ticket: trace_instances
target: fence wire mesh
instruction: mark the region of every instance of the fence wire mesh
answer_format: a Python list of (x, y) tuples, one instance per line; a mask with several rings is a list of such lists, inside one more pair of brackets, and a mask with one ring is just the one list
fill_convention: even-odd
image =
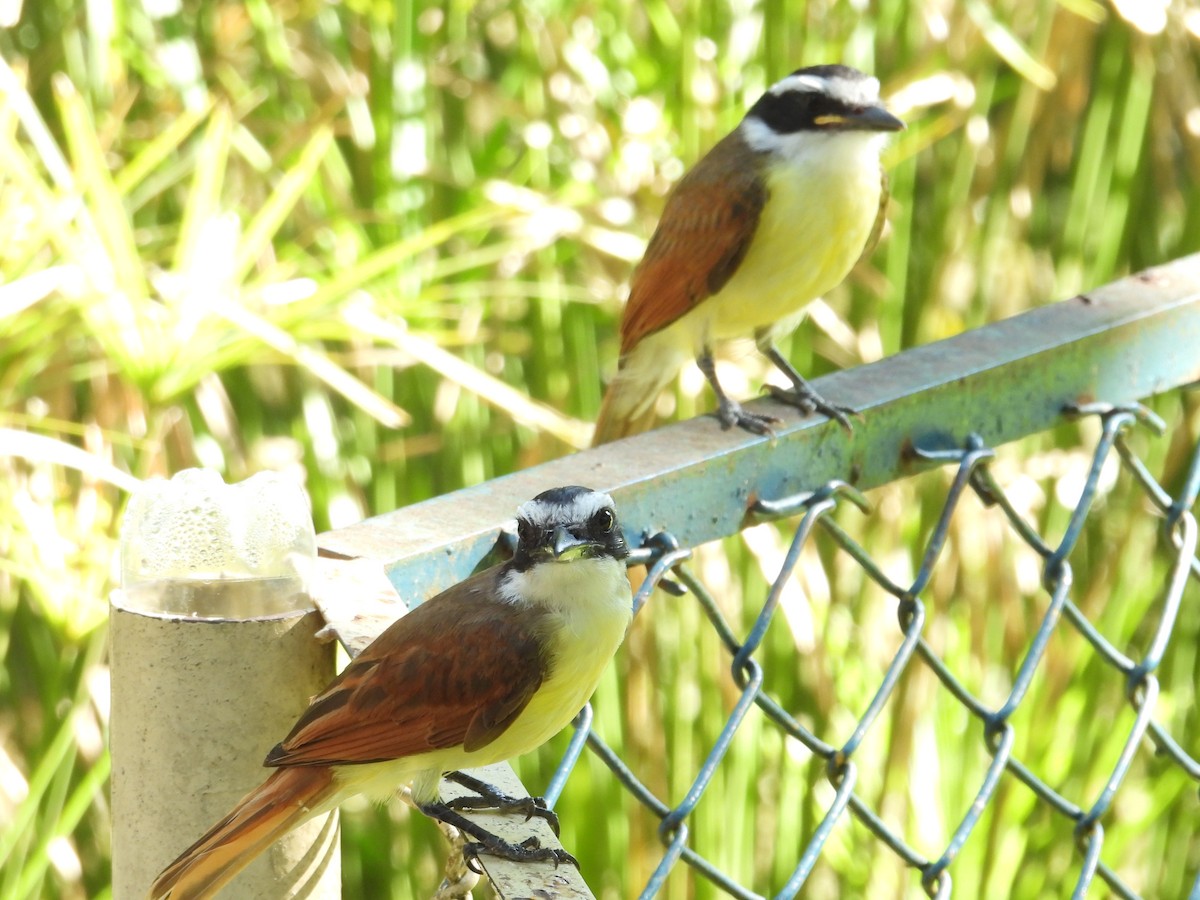
[[(899, 584), (830, 513), (846, 502), (869, 511), (868, 501), (850, 485), (836, 481), (809, 493), (758, 500), (752, 512), (761, 521), (795, 520), (790, 546), (751, 627), (741, 635), (727, 619), (717, 598), (688, 563), (694, 552), (667, 533), (652, 535), (631, 562), (647, 565), (647, 576), (634, 596), (635, 611), (641, 611), (656, 588), (693, 597), (720, 639), (738, 695), (719, 734), (682, 798), (658, 797), (591, 728), (590, 708), (580, 714), (572, 740), (545, 794), (552, 806), (585, 748), (596, 754), (638, 802), (658, 818), (662, 857), (640, 894), (645, 899), (659, 894), (680, 862), (730, 896), (759, 898), (754, 889), (739, 883), (691, 845), (689, 825), (750, 711), (757, 707), (769, 721), (821, 759), (834, 796), (804, 847), (774, 847), (774, 853), (794, 853), (794, 868), (775, 896), (784, 899), (800, 893), (834, 830), (849, 817), (861, 824), (906, 865), (919, 870), (921, 887), (931, 898), (951, 895), (953, 862), (969, 841), (1005, 779), (1015, 779), (1032, 791), (1040, 805), (1069, 824), (1078, 850), (1078, 874), (1071, 873), (1073, 896), (1084, 896), (1098, 875), (1118, 897), (1138, 896), (1120, 874), (1120, 860), (1101, 861), (1106, 836), (1103, 823), (1138, 754), (1148, 749), (1200, 786), (1200, 761), (1155, 718), (1160, 686), (1157, 671), (1170, 642), (1182, 603), (1200, 601), (1195, 505), (1200, 486), (1200, 444), (1192, 449), (1185, 477), (1174, 494), (1164, 487), (1134, 450), (1128, 434), (1140, 427), (1161, 435), (1165, 424), (1143, 406), (1114, 407), (1095, 404), (1066, 411), (1071, 418), (1097, 416), (1101, 425), (1081, 491), (1058, 540), (1039, 533), (993, 474), (994, 450), (974, 435), (957, 449), (913, 447), (915, 456), (953, 467), (954, 475), (912, 581)], [(764, 666), (756, 657), (803, 551), (821, 532), (873, 582), (895, 599), (900, 641), (870, 702), (860, 711), (850, 734), (816, 734), (764, 689)], [(929, 643), (930, 602), (926, 597), (954, 518), (970, 493), (1003, 518), (1013, 537), (1037, 555), (1046, 601), (1018, 659), (997, 661), (1014, 667), (1006, 696), (996, 705), (976, 695)], [(907, 670), (926, 666), (948, 694), (971, 714), (988, 760), (972, 801), (940, 851), (926, 852), (859, 792), (861, 754)], [(1058, 630), (1066, 628), (1083, 637), (1107, 672), (1120, 681), (1133, 714), (1119, 757), (1108, 772), (1092, 773), (1101, 788), (1071, 797), (1058, 788), (1061, 775), (1037, 771), (1016, 756), (1014, 717), (1048, 658), (1047, 649)], [(1146, 514), (1160, 518), (1158, 547), (1168, 566), (1157, 597), (1137, 632), (1135, 648), (1119, 649), (1125, 639), (1107, 635), (1083, 613), (1073, 596), (1072, 556), (1089, 516), (1096, 515), (1096, 500), (1105, 466), (1114, 455), (1146, 501)], [(1191, 899), (1200, 900), (1200, 873), (1188, 873)], [(1197, 865), (1197, 861), (1173, 860), (1170, 865)], [(1121, 604), (1115, 593), (1107, 602)]]
[[(420, 602), (500, 558), (513, 506), (555, 484), (586, 483), (612, 492), (647, 576), (634, 598), (640, 614), (617, 661), (626, 681), (600, 685), (596, 730), (587, 709), (544, 794), (551, 804), (564, 796), (564, 842), (582, 858), (621, 860), (596, 887), (649, 897), (851, 896), (1054, 896), (1087, 892), (1200, 899), (1200, 710), (1200, 613), (1194, 508), (1200, 480), (1195, 397), (1156, 400), (1182, 407), (1181, 425), (1159, 440), (1163, 423), (1138, 405), (1071, 409), (1076, 425), (1063, 423), (1063, 405), (1091, 397), (1126, 405), (1200, 381), (1200, 260), (1199, 253), (992, 324), (823, 378), (819, 388), (865, 412), (853, 436), (800, 416), (783, 424), (774, 441), (720, 431), (703, 417), (549, 462), (320, 536), (323, 555), (377, 566), (404, 602)], [(578, 814), (576, 785), (622, 807), (620, 814), (586, 819)], [(878, 491), (879, 512), (860, 516), (861, 494), (836, 478)], [(344, 643), (355, 624), (321, 607)], [(954, 447), (929, 442), (970, 430), (982, 435)], [(529, 882), (510, 895), (527, 896), (543, 886)]]

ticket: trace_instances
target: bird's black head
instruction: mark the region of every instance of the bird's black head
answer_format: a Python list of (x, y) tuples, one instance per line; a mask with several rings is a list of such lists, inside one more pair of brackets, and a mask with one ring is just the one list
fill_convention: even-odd
[(613, 500), (606, 494), (578, 486), (565, 486), (545, 491), (520, 506), (517, 513), (518, 542), (512, 563), (517, 569), (522, 571), (539, 562), (549, 561), (566, 562), (576, 559), (590, 559), (605, 557), (620, 560), (628, 556), (628, 549), (617, 520)]
[(770, 87), (748, 112), (747, 118), (756, 118), (779, 135), (802, 131), (823, 132), (854, 131), (898, 131), (905, 127), (903, 122), (885, 109), (880, 101), (878, 80), (848, 66), (833, 64), (800, 68)]

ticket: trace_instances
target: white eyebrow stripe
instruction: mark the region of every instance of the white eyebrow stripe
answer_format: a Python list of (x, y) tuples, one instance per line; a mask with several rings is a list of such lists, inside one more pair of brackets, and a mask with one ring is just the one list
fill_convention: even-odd
[(614, 504), (609, 494), (598, 492), (590, 492), (576, 497), (566, 506), (558, 503), (535, 500), (526, 501), (518, 509), (517, 514), (518, 518), (525, 520), (538, 527), (547, 527), (552, 524), (568, 524), (586, 521), (602, 508), (614, 509)]
[(850, 78), (838, 77), (827, 78), (808, 74), (795, 74), (787, 76), (767, 89), (770, 94), (777, 95), (790, 91), (813, 93), (822, 93), (852, 106), (865, 106), (877, 103), (879, 99), (880, 83), (875, 77)]
[(816, 93), (826, 93), (830, 91), (829, 80), (821, 77), (807, 74), (799, 75), (792, 74), (774, 84), (769, 89), (769, 93), (777, 95), (791, 90)]

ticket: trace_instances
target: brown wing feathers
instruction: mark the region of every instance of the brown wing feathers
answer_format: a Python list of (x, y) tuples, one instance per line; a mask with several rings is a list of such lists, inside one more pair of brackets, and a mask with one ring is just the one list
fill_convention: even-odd
[[(485, 746), (512, 723), (541, 683), (541, 666), (517, 665), (540, 652), (534, 634), (514, 623), (500, 602), (484, 598), (494, 590), (495, 572), (486, 572), (419, 606), (393, 624), (313, 701), (286, 739), (269, 752), (266, 766), (333, 765), (383, 761), (465, 743), (470, 750)], [(458, 623), (452, 630), (441, 626), (447, 620)]]
[(648, 429), (656, 422), (654, 399), (675, 375), (678, 358), (630, 361), (643, 339), (671, 325), (708, 297), (721, 290), (743, 260), (758, 225), (769, 192), (758, 176), (759, 157), (745, 154), (741, 136), (735, 131), (721, 141), (679, 181), (668, 199), (658, 225), (631, 280), (630, 295), (621, 321), (621, 359), (618, 372), (606, 389), (591, 442), (594, 446)]
[(746, 165), (742, 139), (736, 131), (720, 141), (698, 165), (688, 172), (673, 190), (643, 258), (632, 276), (630, 295), (621, 324), (621, 353), (627, 354), (644, 337), (667, 326), (725, 285), (747, 252), (768, 194), (754, 164)]

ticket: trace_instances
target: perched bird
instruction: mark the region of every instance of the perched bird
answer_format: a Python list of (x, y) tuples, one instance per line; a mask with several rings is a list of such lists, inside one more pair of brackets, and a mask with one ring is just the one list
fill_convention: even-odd
[[(175, 900), (209, 897), (277, 839), (312, 816), (327, 812), (357, 793), (382, 801), (410, 782), (414, 803), (427, 815), (452, 824), (476, 840), (466, 849), (514, 859), (575, 860), (563, 850), (509, 844), (456, 812), (460, 808), (493, 808), (539, 815), (557, 824), (553, 814), (529, 798), (514, 801), (456, 770), (495, 763), (535, 749), (563, 728), (583, 708), (624, 636), (631, 617), (631, 595), (623, 561), (628, 552), (610, 496), (575, 485), (548, 490), (518, 507), (518, 538), (514, 558), (469, 578), (415, 608), (387, 628), (313, 701), (286, 738), (267, 754), (265, 764), (276, 771), (158, 876), (148, 896)], [(446, 772), (482, 795), (443, 803), (438, 794), (439, 779)]]
[(904, 123), (881, 105), (878, 80), (844, 65), (823, 65), (800, 69), (773, 85), (751, 108), (736, 129), (713, 147), (676, 185), (633, 277), (622, 321), (620, 366), (605, 395), (593, 439), (593, 446), (650, 428), (658, 395), (688, 359), (693, 357), (717, 395), (719, 422), (761, 434), (770, 434), (775, 418), (748, 412), (724, 392), (716, 377), (712, 352), (717, 341), (753, 336), (758, 347), (791, 382), (791, 388), (768, 388), (776, 398), (810, 413), (819, 410), (848, 427), (847, 410), (822, 399), (777, 350), (774, 340), (796, 328), (808, 304), (840, 283), (875, 241), (882, 226), (888, 190), (879, 157), (887, 133), (904, 129)]

